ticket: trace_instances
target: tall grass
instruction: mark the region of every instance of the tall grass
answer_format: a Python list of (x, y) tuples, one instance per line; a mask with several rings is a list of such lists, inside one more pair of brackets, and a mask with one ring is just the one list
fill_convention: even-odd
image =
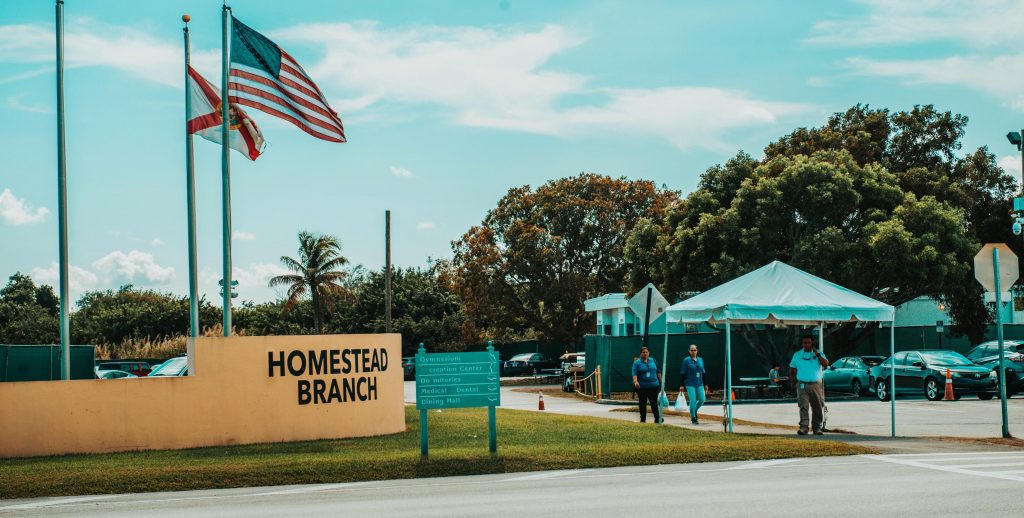
[[(118, 345), (104, 344), (97, 345), (95, 350), (97, 359), (145, 358), (150, 359), (167, 359), (186, 352), (187, 344), (187, 336), (182, 335), (167, 337), (147, 337), (139, 339), (127, 339)], [(201, 333), (202, 337), (222, 336), (223, 332), (223, 327), (220, 323), (203, 329)], [(234, 330), (235, 336), (246, 336), (245, 330)]]

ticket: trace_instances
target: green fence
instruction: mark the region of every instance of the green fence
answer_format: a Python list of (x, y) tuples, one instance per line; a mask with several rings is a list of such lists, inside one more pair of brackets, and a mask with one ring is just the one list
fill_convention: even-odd
[[(0, 344), (0, 381), (38, 381), (57, 380), (61, 379), (60, 355), (60, 345), (6, 345)], [(71, 379), (95, 379), (94, 366), (95, 347), (91, 345), (71, 345), (70, 350)]]
[[(591, 374), (597, 365), (601, 365), (603, 395), (608, 396), (613, 392), (632, 392), (631, 367), (643, 343), (643, 336), (605, 336), (589, 335), (585, 338), (586, 374)], [(723, 387), (725, 376), (725, 332), (669, 334), (666, 388), (670, 390), (680, 387), (680, 367), (691, 343), (697, 345), (704, 360), (707, 371), (707, 384), (712, 387)], [(904, 327), (895, 329), (895, 347), (896, 351), (919, 349), (943, 349), (966, 353), (973, 345), (965, 338), (951, 338), (945, 333), (939, 334), (933, 326), (919, 327)], [(766, 377), (770, 366), (764, 366), (740, 334), (734, 331), (732, 339), (732, 359), (733, 383), (739, 385), (739, 377)], [(848, 355), (870, 355), (889, 356), (889, 328), (877, 330)], [(661, 367), (664, 363), (663, 353), (664, 334), (652, 334), (649, 339), (651, 355)], [(1024, 324), (1006, 324), (1003, 337), (1009, 340), (1024, 339)], [(786, 343), (786, 330), (775, 330), (772, 337), (778, 343)], [(824, 352), (831, 361), (839, 358), (831, 352), (831, 345), (826, 334)], [(988, 326), (985, 341), (995, 339), (995, 326)]]

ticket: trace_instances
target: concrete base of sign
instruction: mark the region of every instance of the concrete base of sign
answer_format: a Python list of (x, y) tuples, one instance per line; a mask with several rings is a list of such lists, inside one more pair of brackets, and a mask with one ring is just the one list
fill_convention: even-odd
[(371, 436), (401, 432), (405, 430), (400, 334), (379, 334), (375, 335), (348, 335), (200, 338), (195, 341), (194, 375), (186, 377), (24, 382), (0, 383), (0, 457), (10, 457), (162, 449)]

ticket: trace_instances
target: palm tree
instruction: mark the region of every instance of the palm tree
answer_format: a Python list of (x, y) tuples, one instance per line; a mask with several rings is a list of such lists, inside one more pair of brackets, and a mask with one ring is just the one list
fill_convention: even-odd
[(282, 265), (293, 273), (274, 277), (268, 282), (271, 287), (286, 286), (288, 289), (283, 311), (287, 312), (293, 307), (308, 293), (312, 302), (315, 328), (317, 335), (322, 333), (322, 313), (325, 305), (329, 310), (333, 308), (331, 298), (324, 295), (345, 291), (340, 283), (348, 273), (340, 269), (348, 263), (348, 259), (341, 255), (341, 245), (337, 238), (327, 235), (319, 235), (303, 231), (298, 234), (299, 246), (299, 260), (286, 256), (280, 258)]

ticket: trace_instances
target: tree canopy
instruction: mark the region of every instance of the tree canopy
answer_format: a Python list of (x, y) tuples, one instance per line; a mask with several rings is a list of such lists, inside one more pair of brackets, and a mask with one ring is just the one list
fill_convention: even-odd
[(532, 333), (543, 339), (568, 343), (578, 342), (593, 326), (583, 309), (584, 299), (604, 292), (621, 290), (629, 269), (624, 253), (627, 238), (632, 228), (643, 219), (661, 219), (667, 207), (679, 199), (676, 192), (657, 188), (653, 182), (583, 173), (576, 176), (549, 181), (536, 189), (526, 186), (511, 189), (486, 216), (480, 225), (473, 227), (452, 245), (454, 257), (446, 266), (446, 279), (460, 297), (471, 320), (469, 332), (480, 338), (499, 339)]

